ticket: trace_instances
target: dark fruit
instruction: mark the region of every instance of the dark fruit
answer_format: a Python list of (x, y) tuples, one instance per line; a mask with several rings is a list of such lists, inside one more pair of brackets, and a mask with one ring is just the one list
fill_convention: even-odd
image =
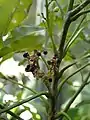
[(29, 57), (29, 54), (28, 53), (24, 53), (23, 56), (25, 58)]
[(27, 67), (25, 69), (26, 72), (30, 72), (30, 65), (27, 65)]
[(41, 56), (41, 52), (38, 51), (37, 54), (37, 56)]
[(52, 82), (52, 78), (49, 78), (49, 82)]
[(46, 50), (42, 52), (44, 53), (42, 54), (47, 55), (48, 52)]

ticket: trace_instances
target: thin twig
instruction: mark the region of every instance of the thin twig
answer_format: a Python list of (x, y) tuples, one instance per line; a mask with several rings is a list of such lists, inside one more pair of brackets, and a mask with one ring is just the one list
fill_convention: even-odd
[[(70, 107), (73, 102), (74, 102), (76, 98), (87, 84), (87, 82), (90, 76), (90, 72), (89, 72), (86, 78), (83, 82), (80, 87), (72, 97), (68, 103), (63, 111), (64, 112), (66, 113)], [(63, 118), (62, 114), (60, 117), (60, 120), (64, 119)]]
[(55, 115), (55, 119), (58, 119), (62, 114), (63, 116), (64, 117), (68, 119), (66, 120), (71, 120), (71, 119), (68, 114), (62, 111), (60, 112), (59, 112)]
[(88, 10), (87, 10), (80, 12), (71, 18), (71, 20), (72, 22), (76, 20), (81, 16), (85, 14), (86, 15), (88, 13), (90, 13), (90, 9)]
[(2, 110), (0, 110), (0, 114), (1, 114), (10, 110), (23, 104), (30, 101), (35, 99), (41, 96), (42, 95), (46, 95), (47, 97), (48, 93), (46, 92), (43, 92), (39, 93), (31, 97), (25, 99), (10, 106), (5, 108)]
[(73, 76), (80, 71), (86, 67), (90, 65), (90, 63), (88, 63), (84, 65), (78, 69), (73, 73), (66, 78), (67, 79), (62, 80), (58, 86), (58, 95), (63, 86), (67, 81), (67, 80)]
[(69, 27), (71, 22), (70, 21), (70, 13), (68, 13), (67, 16), (65, 23), (64, 23), (61, 36), (59, 48), (60, 58), (61, 60), (63, 58), (63, 54), (64, 46), (67, 34), (68, 30)]
[(86, 17), (86, 15), (84, 16), (83, 17), (78, 25), (75, 30), (72, 34), (71, 36), (65, 45), (64, 50), (64, 57), (66, 54), (68, 49), (67, 48), (70, 42), (76, 34), (80, 27)]
[(48, 4), (48, 0), (46, 0), (46, 6), (45, 4), (46, 8), (46, 16), (47, 28), (49, 36), (52, 42), (53, 48), (54, 53), (57, 54), (57, 50), (54, 42), (52, 31), (50, 28), (49, 19), (49, 15)]
[(26, 86), (25, 85), (18, 82), (9, 78), (9, 79), (5, 77), (5, 81), (6, 80), (13, 83), (14, 84), (21, 86), (24, 88), (25, 88), (35, 94), (36, 94), (38, 93), (34, 90)]
[(50, 69), (49, 66), (43, 56), (41, 54), (41, 57), (46, 66), (48, 70)]
[[(23, 120), (23, 119), (19, 117), (19, 116), (14, 113), (10, 111), (7, 111), (7, 113), (11, 115), (13, 117), (19, 120)], [(5, 108), (3, 104), (2, 106), (0, 103), (0, 108), (3, 109)]]
[(64, 12), (62, 8), (58, 2), (59, 1), (55, 0), (56, 3), (60, 10), (61, 14), (62, 20), (64, 19)]
[[(34, 90), (28, 87), (23, 84), (17, 82), (14, 80), (5, 78), (7, 79), (4, 80), (6, 80), (13, 83), (14, 84), (22, 86), (23, 88), (28, 90), (35, 94), (37, 94), (39, 93)], [(48, 106), (48, 103), (43, 96), (40, 96), (40, 99), (46, 103)]]
[(86, 0), (77, 7), (71, 11), (71, 16), (73, 16), (77, 14), (78, 13), (88, 5), (89, 5), (90, 1), (90, 0)]
[[(62, 59), (63, 57), (64, 46), (67, 34), (68, 30), (69, 27), (71, 23), (70, 19), (71, 15), (71, 12), (68, 11), (71, 11), (73, 8), (74, 0), (70, 0), (68, 8), (68, 10), (65, 23), (64, 23), (62, 32), (60, 41), (59, 50), (59, 54), (60, 52), (59, 58)], [(61, 63), (61, 60), (60, 61)]]
[(71, 11), (73, 8), (74, 0), (70, 0), (68, 8), (68, 11)]
[(85, 59), (89, 57), (90, 57), (90, 54), (88, 54), (78, 59), (76, 59), (70, 64), (61, 69), (59, 73), (58, 78), (60, 79), (65, 71), (66, 70), (74, 65), (75, 65), (80, 62), (80, 61)]
[(64, 110), (64, 112), (67, 112), (69, 108), (73, 102), (79, 94), (87, 84), (87, 82), (90, 76), (90, 72), (89, 72), (86, 78), (83, 82), (80, 87), (73, 96), (66, 106)]
[[(60, 41), (59, 50), (60, 55), (60, 59), (64, 58), (63, 57), (64, 46), (67, 34), (69, 26), (70, 26), (71, 22), (70, 18), (72, 17), (70, 16), (73, 16), (77, 14), (79, 12), (90, 3), (90, 0), (87, 0), (85, 1), (79, 5), (79, 6), (72, 10), (67, 13), (67, 15), (65, 23), (64, 23), (62, 32)], [(69, 7), (69, 9), (70, 9), (70, 8)], [(60, 60), (60, 62), (61, 62), (61, 61)]]

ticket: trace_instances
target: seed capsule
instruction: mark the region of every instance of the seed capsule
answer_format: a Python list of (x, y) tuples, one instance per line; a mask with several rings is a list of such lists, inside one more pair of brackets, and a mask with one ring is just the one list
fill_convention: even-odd
[(44, 55), (47, 55), (48, 52), (45, 50), (43, 52)]
[(41, 56), (41, 54), (38, 50), (37, 55), (37, 56)]
[(24, 53), (23, 56), (25, 58), (29, 57), (29, 54), (28, 53)]
[(49, 78), (49, 82), (52, 82), (52, 78)]
[(27, 65), (27, 67), (25, 69), (26, 72), (30, 72), (30, 65)]

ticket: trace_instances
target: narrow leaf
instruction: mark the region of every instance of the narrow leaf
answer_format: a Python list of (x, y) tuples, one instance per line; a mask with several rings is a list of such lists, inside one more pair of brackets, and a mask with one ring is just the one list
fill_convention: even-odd
[(81, 107), (83, 105), (90, 104), (90, 100), (84, 100), (82, 101), (75, 106), (77, 107)]
[(85, 27), (83, 27), (78, 30), (78, 31), (69, 42), (67, 45), (66, 50), (67, 52), (70, 47), (74, 42), (81, 32), (84, 28)]

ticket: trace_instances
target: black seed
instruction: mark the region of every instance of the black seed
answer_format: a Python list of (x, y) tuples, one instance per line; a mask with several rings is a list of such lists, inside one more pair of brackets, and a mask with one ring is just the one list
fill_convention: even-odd
[(28, 53), (24, 53), (23, 56), (25, 58), (29, 57), (29, 54)]
[(27, 65), (27, 67), (25, 69), (26, 72), (30, 72), (30, 65)]
[(49, 82), (52, 82), (52, 78), (49, 78)]
[(38, 50), (37, 55), (37, 56), (41, 56), (41, 54)]
[(42, 52), (44, 53), (42, 54), (47, 55), (48, 52), (46, 50)]

